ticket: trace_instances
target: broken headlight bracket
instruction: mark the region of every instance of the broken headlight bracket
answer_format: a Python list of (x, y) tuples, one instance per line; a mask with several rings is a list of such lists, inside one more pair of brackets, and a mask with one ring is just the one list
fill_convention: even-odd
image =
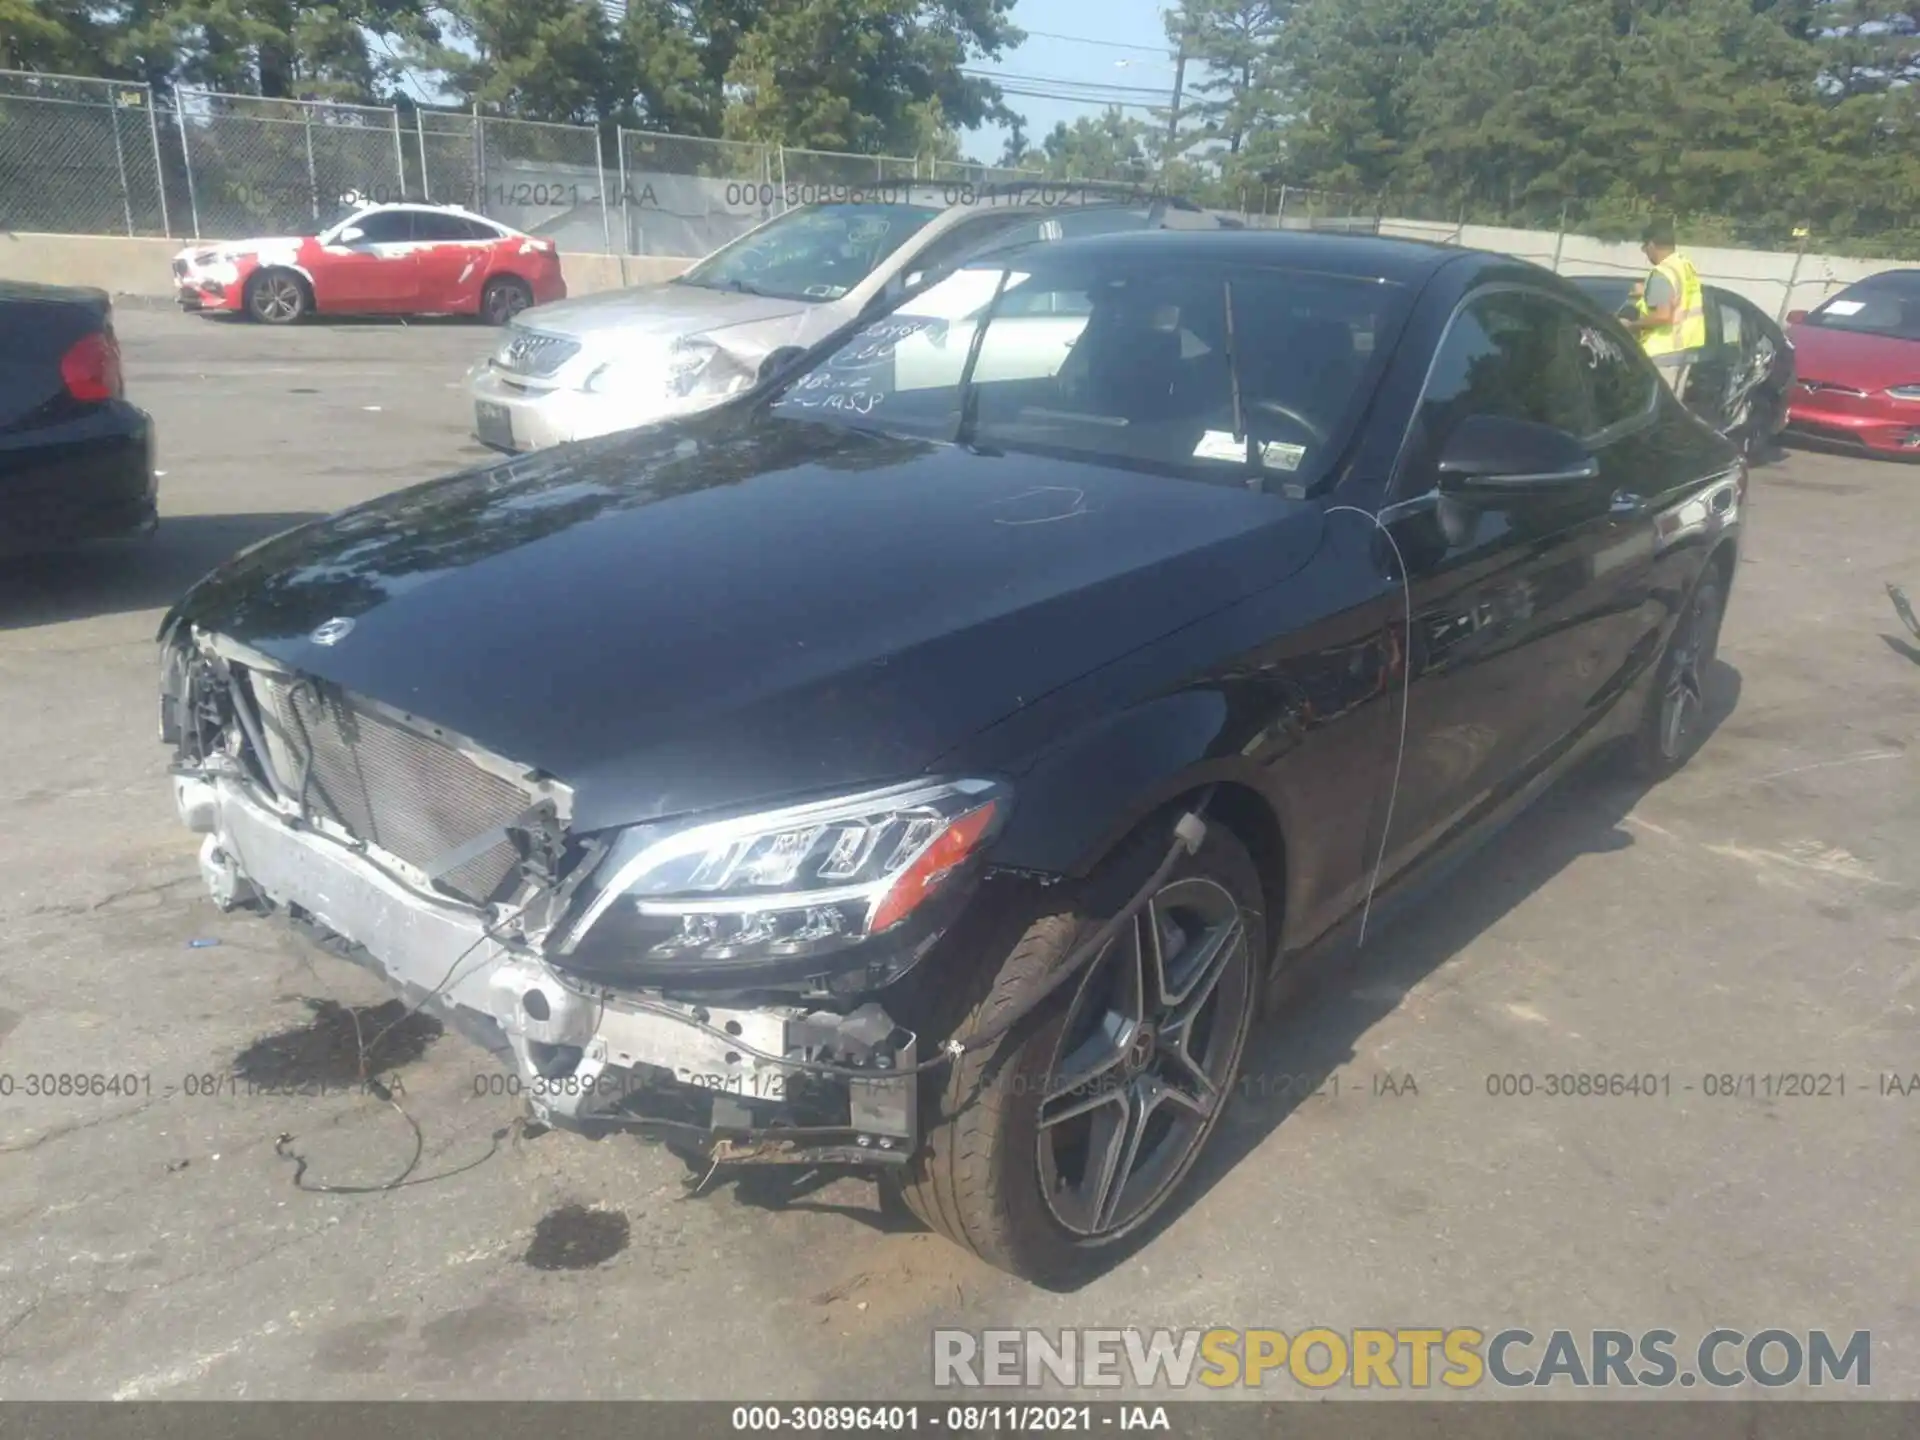
[[(994, 1023), (967, 1036), (951, 1038), (930, 1058), (913, 1060), (911, 1044), (899, 1062), (868, 1068), (780, 1056), (753, 1046), (739, 1036), (699, 1019), (697, 1013), (643, 997), (625, 997), (628, 1006), (670, 1019), (721, 1040), (772, 1069), (847, 1080), (851, 1088), (852, 1115), (858, 1127), (863, 1103), (888, 1102), (898, 1095), (914, 1096), (918, 1086), (906, 1082), (982, 1049), (1000, 1039), (1096, 957), (1163, 885), (1183, 855), (1197, 853), (1207, 832), (1203, 816), (1214, 792), (1210, 786), (1196, 805), (1176, 822), (1173, 842), (1163, 860), (1123, 906), (1065, 958), (1034, 991)], [(689, 1131), (700, 1135), (709, 1147), (705, 1155), (713, 1166), (752, 1163), (829, 1163), (819, 1147), (798, 1145), (799, 1132), (741, 1126), (742, 1142), (711, 1133), (721, 1128), (721, 1106), (716, 1100), (714, 1125), (705, 1132), (694, 1126), (675, 1126), (668, 1122), (634, 1122), (635, 1128)], [(856, 1130), (856, 1150), (846, 1158), (856, 1162), (908, 1157), (880, 1152), (869, 1137), (863, 1145)], [(877, 1006), (868, 1006), (880, 1023), (888, 1023)], [(917, 1130), (910, 1130), (913, 1144), (917, 1144)], [(737, 1108), (748, 1119), (744, 1104)]]

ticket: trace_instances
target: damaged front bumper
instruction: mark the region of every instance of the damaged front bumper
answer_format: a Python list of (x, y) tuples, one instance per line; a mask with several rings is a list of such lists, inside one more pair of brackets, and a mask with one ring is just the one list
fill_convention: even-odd
[(652, 1131), (716, 1161), (902, 1164), (917, 1146), (913, 1037), (872, 1000), (844, 1012), (795, 1003), (712, 1004), (650, 992), (601, 990), (564, 975), (492, 911), (435, 899), (386, 870), (358, 848), (263, 802), (246, 776), (182, 767), (174, 778), (177, 808), (186, 826), (203, 835), (200, 862), (209, 891), (222, 908), (282, 909), (384, 976), (408, 999), (485, 1042), (511, 1067), (504, 1090), (524, 1095), (537, 1120), (589, 1133), (624, 1127)]

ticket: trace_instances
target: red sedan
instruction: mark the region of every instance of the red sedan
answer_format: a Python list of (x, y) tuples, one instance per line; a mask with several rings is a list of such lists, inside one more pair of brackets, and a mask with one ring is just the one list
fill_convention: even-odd
[(567, 294), (556, 246), (460, 208), (422, 205), (361, 206), (316, 235), (188, 245), (173, 258), (177, 300), (185, 310), (239, 312), (265, 323), (290, 324), (309, 314), (470, 314), (501, 325), (525, 308), (565, 298)]
[(1795, 311), (1789, 318), (1798, 371), (1789, 409), (1788, 430), (1813, 438), (1855, 445), (1877, 453), (1920, 457), (1920, 268), (1887, 271), (1853, 284), (1811, 312)]

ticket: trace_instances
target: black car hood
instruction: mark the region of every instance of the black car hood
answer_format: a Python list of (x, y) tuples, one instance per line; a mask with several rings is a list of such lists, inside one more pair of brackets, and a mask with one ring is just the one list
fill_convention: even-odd
[[(1318, 507), (1218, 485), (1021, 455), (984, 455), (932, 443), (765, 417), (743, 419), (737, 412), (566, 446), (401, 491), (259, 544), (200, 582), (171, 615), (244, 643), (288, 665), (430, 720), (574, 786), (576, 826), (587, 829), (918, 774), (961, 742), (1055, 688), (1289, 574), (1309, 558), (1321, 533)], [(315, 643), (311, 632), (337, 617), (354, 623), (333, 645)]]

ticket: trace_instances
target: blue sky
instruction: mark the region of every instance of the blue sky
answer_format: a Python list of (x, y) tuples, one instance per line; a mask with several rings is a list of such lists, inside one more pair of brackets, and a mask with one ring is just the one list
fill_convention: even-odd
[[(1165, 105), (1174, 81), (1174, 62), (1165, 37), (1163, 0), (1019, 0), (1011, 18), (1030, 35), (1024, 44), (978, 69), (994, 76), (1008, 89), (1041, 90), (1077, 96), (1071, 99), (1008, 94), (1008, 106), (1026, 117), (1029, 143), (1034, 143), (1057, 123), (1100, 111), (1104, 97), (1145, 105)], [(961, 138), (968, 159), (997, 160), (1007, 137), (1003, 127), (984, 127)], [(1144, 110), (1130, 112), (1146, 119)]]

